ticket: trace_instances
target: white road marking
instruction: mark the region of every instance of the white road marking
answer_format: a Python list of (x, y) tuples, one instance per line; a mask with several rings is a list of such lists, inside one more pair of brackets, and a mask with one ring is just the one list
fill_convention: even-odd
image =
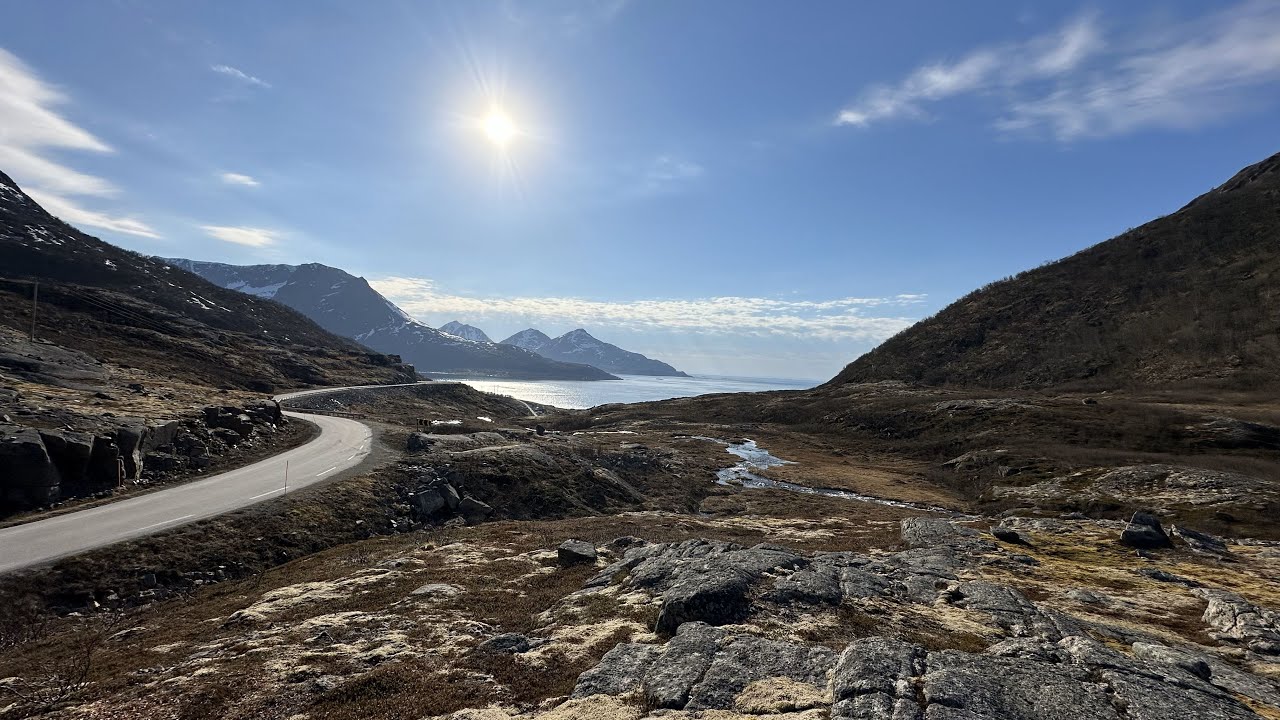
[(257, 495), (251, 496), (249, 499), (253, 500), (267, 496), (275, 493), (282, 492), (285, 488), (277, 488)]
[(139, 528), (138, 530), (145, 530), (181, 521), (195, 516), (190, 514), (189, 514), (180, 517)]
[(354, 459), (356, 456), (356, 454), (353, 454), (347, 458), (348, 461)]
[(337, 470), (336, 465), (318, 474), (316, 477), (319, 478), (331, 473)]

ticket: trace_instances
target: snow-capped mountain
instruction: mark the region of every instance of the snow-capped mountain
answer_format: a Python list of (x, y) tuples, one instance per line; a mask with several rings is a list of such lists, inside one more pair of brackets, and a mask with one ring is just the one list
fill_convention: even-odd
[(484, 331), (477, 327), (456, 321), (452, 321), (440, 327), (439, 330), (450, 335), (477, 342), (491, 343), (493, 342)]
[(196, 274), (220, 286), (275, 300), (302, 313), (330, 332), (350, 338), (380, 352), (397, 354), (423, 373), (483, 374), (525, 379), (602, 380), (617, 379), (609, 373), (592, 366), (554, 360), (517, 347), (467, 339), (446, 333), (415, 320), (370, 287), (366, 281), (339, 269), (319, 264), (242, 266), (169, 258), (167, 263)]
[(502, 341), (501, 344), (512, 345), (534, 352), (539, 352), (542, 348), (547, 346), (552, 343), (552, 339), (547, 335), (538, 330), (530, 328), (519, 332)]
[(597, 339), (583, 329), (577, 329), (554, 339), (535, 329), (526, 329), (506, 339), (500, 343), (529, 350), (550, 359), (567, 362), (588, 364), (611, 373), (641, 375), (689, 377), (686, 373), (680, 371), (668, 364), (637, 353), (624, 350), (612, 344)]

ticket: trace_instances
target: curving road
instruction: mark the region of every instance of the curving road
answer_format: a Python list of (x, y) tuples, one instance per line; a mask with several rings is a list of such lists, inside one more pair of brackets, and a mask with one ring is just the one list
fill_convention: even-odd
[(286, 466), (288, 491), (308, 486), (360, 463), (371, 449), (372, 431), (362, 423), (342, 418), (287, 412), (287, 416), (309, 420), (321, 427), (319, 436), (306, 444), (254, 464), (194, 482), (92, 508), (0, 530), (0, 573), (44, 563), (55, 559), (204, 519), (277, 497), (286, 492)]

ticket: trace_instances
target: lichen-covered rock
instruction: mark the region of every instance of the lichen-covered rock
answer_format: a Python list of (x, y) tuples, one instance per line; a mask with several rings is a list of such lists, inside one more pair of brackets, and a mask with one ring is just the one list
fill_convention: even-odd
[(833, 718), (918, 718), (919, 707), (914, 679), (923, 673), (925, 651), (917, 645), (882, 637), (870, 637), (854, 641), (843, 652), (836, 666), (832, 682), (834, 704), (831, 713)]
[(621, 643), (606, 653), (595, 667), (579, 676), (572, 694), (572, 698), (582, 698), (600, 694), (609, 695), (622, 695), (638, 691), (648, 670), (662, 653), (662, 647), (653, 645), (633, 643)]
[(967, 538), (976, 538), (979, 534), (971, 528), (958, 525), (946, 519), (927, 517), (914, 517), (901, 520), (901, 536), (904, 542), (911, 548), (917, 548), (951, 544)]
[(1202, 618), (1211, 629), (1211, 634), (1217, 638), (1237, 643), (1252, 651), (1266, 655), (1280, 655), (1280, 613), (1261, 607), (1249, 602), (1237, 594), (1221, 590), (1201, 588), (1192, 591), (1208, 602)]
[(667, 644), (661, 655), (645, 675), (643, 683), (644, 694), (648, 707), (680, 709), (685, 707), (695, 684), (704, 677), (726, 633), (703, 623), (687, 623), (679, 627), (677, 634)]
[(732, 708), (736, 698), (750, 683), (769, 678), (785, 678), (820, 688), (826, 688), (829, 674), (835, 665), (838, 653), (824, 646), (772, 640), (750, 635), (735, 635), (722, 642), (704, 676), (691, 690), (686, 708), (692, 710), (720, 708)]

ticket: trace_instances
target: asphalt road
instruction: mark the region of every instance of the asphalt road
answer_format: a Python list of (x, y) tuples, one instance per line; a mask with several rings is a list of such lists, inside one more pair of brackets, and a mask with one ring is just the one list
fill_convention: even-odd
[(285, 492), (286, 466), (288, 491), (306, 487), (360, 463), (370, 451), (373, 433), (366, 425), (349, 419), (288, 412), (291, 417), (304, 418), (320, 426), (320, 435), (306, 444), (254, 464), (194, 482), (124, 500), (0, 530), (0, 573), (44, 563), (55, 559), (208, 518), (280, 496)]

